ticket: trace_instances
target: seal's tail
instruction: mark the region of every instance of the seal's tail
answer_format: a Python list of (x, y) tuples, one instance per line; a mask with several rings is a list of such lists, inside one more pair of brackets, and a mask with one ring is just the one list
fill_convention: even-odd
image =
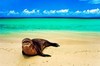
[(51, 43), (51, 46), (55, 47), (59, 47), (60, 45), (56, 43)]

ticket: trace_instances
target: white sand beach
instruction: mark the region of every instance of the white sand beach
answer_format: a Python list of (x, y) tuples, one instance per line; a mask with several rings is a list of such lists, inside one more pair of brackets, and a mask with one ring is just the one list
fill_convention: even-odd
[[(27, 31), (15, 33), (4, 34), (0, 34), (0, 66), (100, 66), (100, 32), (82, 32), (66, 31), (47, 31), (43, 30), (45, 31)], [(43, 57), (39, 56), (27, 57), (22, 55), (21, 50), (22, 50), (21, 46), (21, 42), (23, 38), (25, 38), (27, 37), (32, 39), (33, 38), (41, 38), (49, 40), (49, 41), (58, 43), (61, 46), (59, 47), (49, 47), (44, 50), (44, 53), (49, 54), (52, 56), (50, 57)]]

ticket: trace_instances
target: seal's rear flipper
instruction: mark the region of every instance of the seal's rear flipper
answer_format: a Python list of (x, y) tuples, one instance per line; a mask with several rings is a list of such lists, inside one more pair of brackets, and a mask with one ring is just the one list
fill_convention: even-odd
[(61, 46), (56, 43), (51, 43), (51, 46), (57, 47)]
[(42, 54), (39, 56), (46, 57), (51, 57), (51, 55), (46, 54)]

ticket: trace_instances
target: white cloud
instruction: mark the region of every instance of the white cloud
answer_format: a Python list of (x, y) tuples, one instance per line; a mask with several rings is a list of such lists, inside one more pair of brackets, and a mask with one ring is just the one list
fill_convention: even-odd
[(78, 10), (74, 13), (80, 13), (82, 12)]
[(35, 10), (29, 11), (28, 9), (24, 9), (23, 12), (23, 13), (27, 14), (31, 14), (35, 13)]
[(60, 9), (62, 10), (58, 10), (55, 12), (60, 13), (66, 13), (70, 10), (68, 9)]
[(100, 0), (89, 0), (89, 3), (94, 4), (100, 4)]
[(55, 14), (64, 13), (68, 13), (69, 9), (63, 9), (59, 10), (44, 10), (43, 13), (46, 14)]
[(97, 9), (85, 10), (84, 9), (83, 13), (91, 14), (90, 13), (92, 14), (96, 14), (100, 13), (100, 9), (97, 8)]
[(93, 15), (91, 16), (100, 16), (100, 9), (98, 8), (94, 9), (89, 9), (81, 11), (82, 10), (72, 11), (68, 9), (52, 10), (42, 10), (44, 11), (40, 10), (42, 11), (34, 9), (30, 11), (31, 10), (25, 9), (24, 10), (20, 12), (16, 12), (15, 10), (5, 11), (0, 11), (1, 16), (2, 15), (13, 16), (42, 16), (46, 15), (55, 16), (87, 16), (85, 17)]
[(49, 10), (44, 10), (43, 13), (46, 14), (55, 14), (56, 12), (56, 10), (52, 10), (48, 11)]
[(33, 14), (41, 12), (39, 11), (41, 10), (36, 10), (34, 9), (30, 11), (28, 9), (24, 9), (23, 12), (25, 14)]
[(12, 10), (8, 12), (8, 15), (13, 14), (19, 14), (19, 12), (14, 12), (16, 11)]
[(86, 14), (100, 14), (100, 9), (98, 7), (97, 9), (93, 9), (80, 11), (79, 10), (74, 13), (79, 14), (81, 14), (79, 13)]
[(82, 1), (86, 1), (91, 4), (100, 4), (100, 0), (79, 0)]

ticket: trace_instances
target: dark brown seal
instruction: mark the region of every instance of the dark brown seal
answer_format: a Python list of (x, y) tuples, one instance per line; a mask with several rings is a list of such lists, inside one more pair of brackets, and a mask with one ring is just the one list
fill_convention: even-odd
[(60, 46), (56, 43), (49, 42), (48, 40), (42, 39), (32, 39), (26, 38), (22, 40), (22, 51), (23, 55), (31, 56), (38, 55), (46, 57), (44, 56), (51, 56), (47, 54), (43, 54), (43, 50), (47, 47), (52, 46), (56, 47)]

